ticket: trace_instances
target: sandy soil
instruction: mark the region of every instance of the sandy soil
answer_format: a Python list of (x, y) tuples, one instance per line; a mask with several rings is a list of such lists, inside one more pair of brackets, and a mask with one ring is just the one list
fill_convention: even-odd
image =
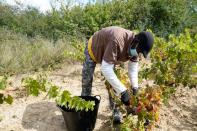
[(157, 130), (160, 131), (197, 131), (197, 88), (190, 89), (186, 87), (179, 87), (176, 92), (174, 96), (169, 100), (169, 104), (167, 106), (163, 106), (161, 112), (161, 119)]
[[(25, 97), (22, 92), (18, 93), (20, 91), (15, 91), (17, 98), (14, 99), (14, 103), (11, 105), (4, 104), (0, 106), (0, 131), (66, 131), (66, 127), (61, 113), (59, 109), (56, 106), (55, 102), (47, 100), (43, 100), (45, 94), (42, 94), (38, 97)], [(176, 93), (169, 102), (169, 105), (163, 107), (161, 111), (161, 120), (158, 124), (157, 128), (154, 129), (157, 131), (197, 131), (197, 88), (190, 89), (186, 88), (178, 88)], [(73, 95), (80, 95), (81, 89), (81, 72), (82, 66), (78, 64), (76, 65), (69, 64), (65, 64), (61, 69), (54, 71), (50, 74), (49, 79), (55, 84), (61, 87), (61, 88), (69, 90)], [(94, 131), (111, 131), (110, 120), (111, 112), (109, 108), (108, 94), (105, 88), (104, 83), (100, 74), (99, 68), (97, 68), (94, 76), (93, 90), (92, 95), (100, 95), (102, 99), (100, 104), (96, 126)], [(29, 74), (22, 74), (11, 77), (11, 86), (15, 88), (21, 88), (20, 80)]]

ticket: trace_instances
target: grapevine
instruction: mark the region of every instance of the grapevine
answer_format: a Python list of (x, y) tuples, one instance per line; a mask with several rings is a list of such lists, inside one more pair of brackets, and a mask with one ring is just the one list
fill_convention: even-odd
[(155, 47), (154, 47), (152, 52), (151, 53), (151, 66), (144, 65), (144, 69), (140, 72), (140, 76), (144, 79), (154, 80), (155, 84), (169, 87), (183, 85), (183, 86), (196, 87), (197, 83), (197, 80), (195, 76), (197, 72), (197, 33), (194, 37), (190, 35), (189, 30), (187, 30), (183, 33), (178, 36), (170, 35), (168, 41), (158, 37), (155, 37)]
[(69, 91), (65, 90), (61, 91), (59, 87), (47, 81), (45, 77), (42, 76), (44, 75), (38, 75), (37, 78), (29, 77), (26, 78), (22, 80), (24, 86), (28, 93), (28, 95), (38, 96), (40, 93), (44, 92), (48, 93), (47, 94), (46, 98), (47, 97), (50, 99), (55, 99), (55, 100), (59, 106), (63, 106), (69, 109), (73, 109), (77, 111), (85, 110), (86, 111), (90, 110), (94, 110), (95, 102), (93, 101), (87, 101), (77, 96), (71, 96), (71, 94)]
[[(163, 96), (162, 92), (163, 92), (162, 88), (159, 87), (161, 86), (156, 86), (156, 85), (153, 87), (148, 87), (140, 89), (140, 92), (136, 95), (138, 96), (133, 96), (131, 93), (130, 106), (128, 106), (132, 109), (133, 108), (135, 108), (137, 117), (136, 119), (133, 115), (127, 114), (126, 119), (125, 117), (123, 123), (121, 126), (121, 130), (124, 131), (137, 130), (135, 131), (147, 130), (152, 130), (154, 126), (159, 120), (159, 111), (161, 107), (161, 103)], [(123, 68), (117, 67), (115, 70), (115, 72), (117, 76), (120, 80), (128, 89), (129, 90), (131, 90), (129, 79), (127, 75), (125, 70)], [(111, 85), (106, 82), (106, 86), (110, 93), (110, 94), (119, 106), (123, 109), (124, 106), (121, 103), (119, 98), (115, 96), (113, 91)], [(146, 126), (146, 122), (148, 121), (148, 123)]]
[(13, 100), (13, 98), (9, 93), (6, 88), (7, 86), (7, 77), (5, 76), (1, 76), (0, 79), (0, 104), (3, 104), (5, 102), (9, 104), (12, 104)]
[(71, 46), (73, 50), (66, 50), (64, 53), (65, 57), (71, 58), (78, 61), (82, 61), (80, 62), (84, 61), (85, 57), (84, 54), (85, 44), (84, 44), (81, 42), (74, 39), (73, 38), (73, 43), (72, 41)]

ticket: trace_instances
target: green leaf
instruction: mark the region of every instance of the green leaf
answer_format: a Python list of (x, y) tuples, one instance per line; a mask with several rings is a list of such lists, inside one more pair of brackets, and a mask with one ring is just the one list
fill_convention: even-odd
[(0, 90), (4, 90), (6, 87), (6, 78), (4, 77), (0, 79)]
[[(71, 93), (69, 91), (65, 90), (61, 93), (58, 92), (60, 92), (59, 87), (58, 87), (54, 85), (50, 87), (47, 93), (47, 96), (49, 96), (49, 98), (56, 98), (56, 102), (61, 106), (65, 106), (66, 108), (75, 109), (76, 111), (80, 110), (84, 110), (85, 108), (85, 111), (92, 110), (94, 109), (95, 102), (91, 101), (86, 101), (83, 99), (77, 96), (71, 97)], [(25, 82), (25, 87), (27, 90), (29, 95), (31, 95), (38, 96), (41, 91), (46, 91), (46, 85), (47, 81), (40, 76), (39, 79), (27, 78), (24, 80), (22, 81)], [(53, 84), (47, 83), (50, 85), (52, 85)]]
[(0, 104), (3, 104), (4, 100), (4, 95), (2, 94), (0, 94)]
[(13, 97), (10, 95), (9, 95), (5, 98), (5, 102), (9, 103), (7, 104), (12, 104), (13, 100)]
[(60, 89), (56, 86), (51, 86), (51, 87), (48, 92), (49, 98), (49, 99), (54, 98), (58, 96), (59, 91), (58, 90)]

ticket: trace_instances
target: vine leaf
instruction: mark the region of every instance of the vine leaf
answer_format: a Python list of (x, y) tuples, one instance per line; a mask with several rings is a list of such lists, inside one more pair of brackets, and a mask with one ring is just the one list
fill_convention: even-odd
[(0, 77), (0, 90), (4, 90), (6, 87), (6, 82), (7, 78), (5, 77)]
[(48, 92), (49, 99), (57, 97), (59, 92), (58, 93), (59, 88), (56, 86), (51, 86), (51, 87)]
[(5, 102), (9, 103), (7, 104), (12, 104), (13, 100), (13, 97), (10, 95), (9, 95), (5, 98)]
[[(85, 111), (92, 110), (94, 109), (95, 103), (94, 101), (87, 101), (77, 96), (72, 97), (70, 92), (66, 90), (62, 91), (60, 91), (58, 86), (52, 84), (46, 81), (46, 78), (44, 78), (40, 75), (37, 79), (31, 78), (27, 78), (23, 80), (25, 84), (25, 88), (27, 89), (28, 95), (38, 96), (41, 92), (47, 92), (47, 97), (48, 95), (49, 99), (54, 98), (56, 101), (58, 105), (63, 106), (66, 108), (75, 109), (76, 111), (85, 110)], [(11, 98), (7, 99), (10, 100), (11, 100)]]

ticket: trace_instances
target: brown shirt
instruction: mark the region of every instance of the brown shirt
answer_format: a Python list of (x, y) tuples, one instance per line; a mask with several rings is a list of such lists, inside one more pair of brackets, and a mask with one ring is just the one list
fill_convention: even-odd
[(134, 38), (134, 36), (135, 36), (133, 32), (119, 27), (113, 26), (111, 27), (103, 28), (103, 29), (97, 32), (93, 35), (92, 47), (92, 51), (96, 59), (97, 63), (101, 63), (103, 59), (107, 62), (113, 64), (117, 64), (120, 62), (124, 62), (128, 60), (129, 60), (128, 51), (129, 46)]

